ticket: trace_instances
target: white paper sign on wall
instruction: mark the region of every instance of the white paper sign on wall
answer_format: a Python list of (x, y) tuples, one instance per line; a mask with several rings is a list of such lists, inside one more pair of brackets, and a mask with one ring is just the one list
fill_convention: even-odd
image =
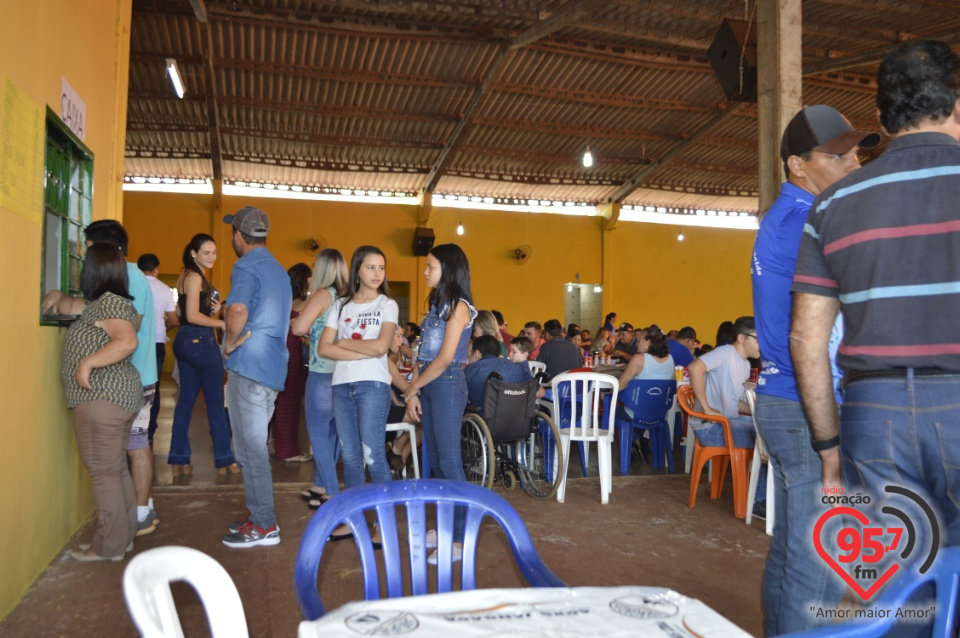
[(64, 77), (62, 81), (61, 110), (60, 115), (62, 120), (68, 127), (81, 141), (85, 141), (86, 106), (84, 102), (69, 84)]

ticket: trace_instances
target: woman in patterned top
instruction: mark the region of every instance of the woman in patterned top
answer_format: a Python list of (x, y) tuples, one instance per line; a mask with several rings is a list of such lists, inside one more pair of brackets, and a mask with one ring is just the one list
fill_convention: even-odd
[(80, 280), (80, 289), (88, 303), (80, 316), (69, 328), (64, 343), (61, 373), (67, 407), (72, 408), (76, 437), (81, 458), (92, 479), (97, 525), (92, 542), (69, 554), (78, 561), (123, 560), (126, 551), (130, 551), (137, 531), (137, 505), (134, 485), (128, 469), (126, 453), (132, 422), (143, 403), (143, 388), (140, 377), (130, 359), (137, 345), (136, 326), (138, 317), (128, 293), (127, 267), (123, 255), (116, 247), (103, 243), (95, 243), (88, 248)]

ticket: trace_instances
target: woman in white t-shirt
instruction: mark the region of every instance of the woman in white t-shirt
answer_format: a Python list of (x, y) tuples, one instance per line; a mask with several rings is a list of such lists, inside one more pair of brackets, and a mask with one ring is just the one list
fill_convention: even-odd
[[(361, 246), (352, 257), (346, 295), (336, 298), (318, 346), (318, 355), (336, 361), (331, 382), (334, 412), (344, 470), (344, 484), (346, 489), (365, 483), (364, 466), (365, 457), (372, 482), (389, 482), (392, 478), (385, 452), (385, 428), (391, 403), (390, 392), (391, 379), (386, 357), (398, 323), (398, 306), (388, 295), (384, 255), (377, 247)], [(348, 539), (350, 534), (333, 534), (332, 540)]]

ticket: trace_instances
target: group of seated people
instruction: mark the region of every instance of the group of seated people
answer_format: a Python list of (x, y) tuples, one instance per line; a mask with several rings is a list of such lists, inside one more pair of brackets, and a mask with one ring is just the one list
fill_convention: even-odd
[[(667, 333), (655, 324), (636, 331), (631, 323), (623, 322), (615, 329), (616, 313), (610, 313), (594, 341), (589, 332), (572, 323), (565, 328), (556, 318), (542, 324), (535, 321), (527, 322), (519, 336), (510, 336), (498, 311), (480, 310), (475, 321), (468, 364), (465, 370), (469, 404), (482, 407), (487, 380), (493, 372), (508, 383), (522, 383), (535, 377), (527, 361), (534, 360), (547, 366), (539, 375), (542, 384), (547, 384), (556, 375), (583, 367), (585, 352), (601, 352), (626, 364), (619, 378), (619, 388), (623, 391), (634, 379), (673, 380), (677, 365), (686, 369), (701, 412), (729, 418), (736, 447), (754, 447), (755, 434), (748, 407), (743, 400), (743, 385), (750, 377), (751, 361), (760, 358), (753, 317), (741, 317), (735, 322), (725, 321), (719, 327), (715, 347), (699, 342), (695, 329), (689, 326)], [(693, 419), (690, 423), (698, 440), (705, 446), (725, 445), (721, 426), (714, 422)], [(398, 362), (416, 342), (416, 325), (409, 323), (403, 334), (404, 341), (396, 351)], [(399, 439), (400, 445), (389, 450), (405, 460), (409, 453), (409, 442)], [(544, 397), (545, 390), (541, 386), (537, 397)], [(764, 490), (758, 488), (758, 498), (763, 498)]]

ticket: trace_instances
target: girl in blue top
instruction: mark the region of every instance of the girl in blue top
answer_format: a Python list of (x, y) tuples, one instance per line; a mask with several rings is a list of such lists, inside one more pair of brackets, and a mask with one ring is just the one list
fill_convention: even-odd
[[(468, 346), (472, 325), (477, 313), (473, 305), (468, 259), (461, 248), (453, 243), (435, 246), (427, 255), (425, 275), (427, 285), (432, 289), (428, 301), (429, 312), (421, 324), (421, 344), (411, 383), (404, 392), (408, 411), (421, 417), (424, 439), (431, 465), (441, 478), (466, 481), (460, 450), (461, 422), (467, 402), (467, 388), (463, 368), (468, 362)], [(459, 507), (455, 518), (454, 541), (454, 559), (459, 561), (462, 551), (464, 512)], [(427, 538), (428, 546), (435, 545), (436, 536), (432, 529)], [(436, 551), (427, 560), (436, 564)]]

